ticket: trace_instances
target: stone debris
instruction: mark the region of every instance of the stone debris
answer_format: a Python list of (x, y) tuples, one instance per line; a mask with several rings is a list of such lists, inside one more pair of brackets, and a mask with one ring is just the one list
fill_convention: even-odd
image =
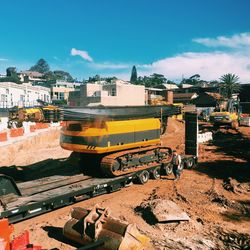
[(246, 193), (250, 191), (250, 187), (249, 183), (240, 183), (236, 180), (230, 177), (226, 179), (225, 179), (222, 184), (223, 188), (228, 191), (230, 192), (237, 193)]
[(250, 236), (247, 234), (237, 233), (239, 232), (233, 231), (228, 232), (222, 231), (220, 231), (219, 238), (219, 240), (223, 242), (225, 248), (228, 249), (249, 249), (250, 247)]

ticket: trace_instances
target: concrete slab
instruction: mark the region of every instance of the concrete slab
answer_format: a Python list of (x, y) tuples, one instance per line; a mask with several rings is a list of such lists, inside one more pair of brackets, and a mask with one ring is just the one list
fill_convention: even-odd
[(154, 200), (149, 202), (148, 206), (154, 216), (158, 222), (164, 222), (183, 221), (189, 221), (190, 219), (188, 215), (174, 202), (169, 200), (156, 199)]

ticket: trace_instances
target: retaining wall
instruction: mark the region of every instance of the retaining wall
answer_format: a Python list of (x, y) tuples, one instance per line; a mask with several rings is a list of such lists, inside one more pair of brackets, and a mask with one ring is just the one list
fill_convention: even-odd
[(13, 142), (13, 141), (22, 139), (22, 137), (26, 137), (30, 135), (31, 136), (37, 132), (55, 127), (60, 127), (61, 125), (61, 123), (60, 122), (54, 123), (43, 123), (27, 122), (23, 122), (23, 127), (18, 128), (14, 128), (8, 129), (7, 127), (7, 123), (6, 121), (1, 119), (0, 128), (0, 147), (3, 142), (9, 142), (7, 141)]

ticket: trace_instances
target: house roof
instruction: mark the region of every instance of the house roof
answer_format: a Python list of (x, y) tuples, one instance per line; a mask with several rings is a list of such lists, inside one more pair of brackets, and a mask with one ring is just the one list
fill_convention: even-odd
[(222, 96), (218, 93), (206, 92), (205, 91), (206, 94), (214, 98), (215, 99), (219, 100), (219, 98), (220, 100)]
[(197, 94), (195, 93), (174, 93), (173, 95), (175, 100), (176, 99), (190, 99), (195, 98), (193, 97)]
[(160, 88), (169, 90), (178, 89), (179, 87), (175, 84), (159, 84), (161, 85), (157, 85), (156, 88)]
[(182, 88), (189, 88), (194, 87), (194, 85), (188, 84), (182, 84)]
[(21, 71), (20, 74), (24, 74), (28, 75), (32, 77), (38, 77), (38, 78), (43, 76), (43, 74), (39, 72), (35, 71), (30, 71), (26, 70), (28, 71)]

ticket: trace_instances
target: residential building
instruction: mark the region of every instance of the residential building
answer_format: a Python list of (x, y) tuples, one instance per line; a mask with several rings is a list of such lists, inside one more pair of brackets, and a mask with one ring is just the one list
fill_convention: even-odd
[(18, 74), (19, 77), (21, 82), (28, 83), (37, 84), (41, 83), (46, 82), (46, 79), (43, 79), (44, 74), (43, 74), (39, 72), (34, 71), (30, 71), (26, 70), (28, 71), (22, 71), (19, 73)]
[(189, 104), (191, 103), (193, 99), (197, 98), (198, 95), (195, 93), (174, 93), (173, 96), (174, 103), (178, 103)]
[(69, 104), (71, 106), (78, 106), (79, 102), (81, 106), (97, 106), (101, 105), (106, 106), (140, 106), (145, 105), (145, 87), (141, 85), (136, 85), (123, 83), (119, 82), (107, 84), (104, 85), (88, 83), (81, 86), (80, 89), (80, 93), (76, 91), (75, 93), (70, 93)]
[(39, 86), (33, 86), (29, 83), (18, 84), (11, 82), (1, 82), (0, 85), (0, 107), (3, 108), (8, 108), (16, 106), (24, 107), (35, 106), (40, 104), (37, 102), (38, 99), (49, 103), (51, 102), (50, 93), (50, 89), (45, 87)]
[(62, 81), (57, 81), (56, 83), (52, 85), (51, 90), (51, 97), (52, 101), (59, 100), (65, 100), (67, 103), (69, 98), (69, 93), (78, 89), (80, 89), (80, 87), (81, 83), (74, 83)]

